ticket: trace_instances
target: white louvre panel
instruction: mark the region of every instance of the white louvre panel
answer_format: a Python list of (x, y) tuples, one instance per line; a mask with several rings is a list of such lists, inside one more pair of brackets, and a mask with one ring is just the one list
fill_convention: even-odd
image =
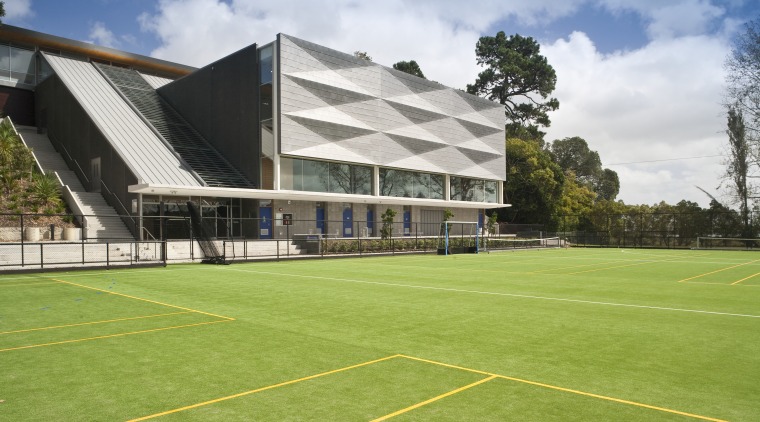
[(290, 156), (332, 160), (494, 180), (506, 180), (506, 169), (504, 163), (505, 115), (502, 105), (420, 78), (302, 40), (280, 34), (280, 98), (281, 102), (280, 139), (281, 153)]
[(200, 182), (188, 171), (182, 168), (180, 161), (165, 145), (90, 63), (45, 54), (45, 58), (63, 83), (74, 96), (94, 123), (137, 178), (147, 183), (192, 186), (201, 186)]

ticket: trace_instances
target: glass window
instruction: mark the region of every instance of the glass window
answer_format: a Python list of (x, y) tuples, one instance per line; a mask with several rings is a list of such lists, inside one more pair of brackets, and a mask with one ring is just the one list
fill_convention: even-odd
[(495, 181), (491, 181), (480, 179), (472, 179), (452, 176), (450, 179), (450, 192), (451, 200), (477, 202), (482, 202), (497, 203), (497, 193), (498, 183)]
[(430, 174), (430, 184), (428, 185), (429, 191), (429, 199), (444, 199), (444, 175)]
[(330, 163), (329, 166), (329, 192), (334, 193), (352, 193), (351, 182), (351, 173), (350, 166), (346, 164)]
[(372, 188), (373, 170), (371, 167), (363, 166), (351, 166), (353, 174), (353, 187), (352, 191), (354, 194), (365, 195), (372, 195)]
[(497, 195), (498, 183), (495, 181), (491, 181), (485, 180), (485, 202), (492, 203), (497, 203)]
[(380, 169), (380, 188), (382, 196), (406, 197), (430, 199), (443, 199), (443, 182), (444, 178), (442, 175), (389, 169)]
[(316, 161), (302, 160), (302, 164), (303, 170), (302, 175), (303, 179), (302, 186), (303, 190), (307, 191), (322, 192), (327, 192), (329, 184), (328, 173), (329, 165), (326, 163)]
[(19, 82), (32, 85), (35, 83), (35, 60), (34, 58), (35, 52), (31, 50), (28, 50), (15, 47), (10, 47), (10, 56), (11, 78)]
[(273, 71), (273, 46), (271, 43), (270, 45), (263, 47), (259, 50), (260, 85), (268, 84), (271, 84), (273, 79), (272, 75)]
[(332, 163), (308, 160), (294, 159), (282, 157), (280, 162), (281, 184), (282, 189), (287, 189), (320, 192), (367, 195), (372, 195), (372, 167), (340, 163)]
[(10, 59), (10, 49), (9, 45), (5, 44), (0, 44), (0, 69), (10, 71), (11, 66)]

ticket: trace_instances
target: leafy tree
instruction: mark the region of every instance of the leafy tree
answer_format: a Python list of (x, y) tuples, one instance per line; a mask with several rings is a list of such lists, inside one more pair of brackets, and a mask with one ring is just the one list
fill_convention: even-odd
[(361, 59), (368, 61), (373, 61), (371, 56), (369, 56), (367, 52), (357, 50), (357, 51), (354, 52), (354, 56)]
[(615, 199), (620, 189), (620, 181), (617, 173), (610, 169), (606, 168), (602, 170), (601, 175), (594, 188), (594, 190), (597, 194), (598, 198), (611, 201)]
[(575, 173), (578, 181), (593, 190), (601, 199), (614, 200), (618, 193), (620, 185), (617, 173), (609, 169), (603, 169), (599, 155), (596, 151), (590, 150), (586, 141), (578, 136), (555, 141), (550, 146), (550, 150), (557, 162), (564, 171)]
[[(0, 17), (4, 17), (6, 13), (4, 9), (4, 1), (0, 1)], [(0, 24), (2, 24), (2, 20), (0, 20)]]
[(751, 155), (750, 146), (746, 134), (744, 119), (741, 111), (731, 106), (728, 111), (728, 128), (726, 132), (729, 138), (729, 154), (725, 178), (730, 184), (730, 189), (734, 198), (739, 205), (739, 211), (743, 225), (742, 237), (752, 237), (749, 216), (750, 212), (749, 203), (750, 187), (748, 183), (748, 176), (751, 164)]
[(426, 78), (420, 68), (416, 61), (413, 60), (409, 61), (400, 61), (394, 64), (393, 63), (393, 68), (400, 71), (425, 79)]
[(505, 198), (513, 207), (499, 209), (499, 220), (517, 223), (530, 223), (556, 225), (556, 213), (562, 194), (562, 190), (565, 177), (561, 169), (552, 159), (551, 155), (540, 147), (539, 141), (526, 141), (519, 139), (507, 139), (505, 151), (507, 179), (504, 185)]
[[(501, 30), (494, 37), (488, 36), (481, 37), (476, 46), (477, 63), (485, 68), (478, 76), (474, 84), (467, 85), (467, 93), (480, 95), (503, 104), (508, 122), (507, 129), (508, 137), (521, 134), (525, 130), (536, 133), (542, 137), (543, 133), (538, 130), (539, 126), (546, 127), (550, 126), (550, 120), (547, 113), (559, 107), (558, 99), (548, 97), (554, 91), (557, 78), (554, 70), (545, 57), (540, 54), (540, 46), (533, 38), (520, 36), (519, 34), (508, 36)], [(518, 137), (524, 139), (523, 135)]]
[(592, 210), (596, 194), (585, 185), (577, 183), (575, 175), (571, 172), (566, 175), (562, 188), (562, 194), (557, 209), (558, 216), (564, 216), (565, 218), (563, 222), (564, 230), (576, 230), (585, 221)]
[(745, 31), (736, 38), (733, 48), (726, 61), (726, 75), (728, 103), (748, 117), (747, 127), (753, 134), (760, 130), (760, 17), (745, 24)]
[(555, 140), (550, 146), (550, 150), (559, 166), (566, 172), (573, 172), (581, 183), (592, 185), (596, 182), (602, 169), (601, 160), (598, 153), (589, 149), (587, 142), (583, 138), (577, 137)]

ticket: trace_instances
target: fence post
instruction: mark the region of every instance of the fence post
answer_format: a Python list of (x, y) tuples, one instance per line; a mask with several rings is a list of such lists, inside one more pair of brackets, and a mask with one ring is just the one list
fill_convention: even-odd
[(43, 243), (39, 243), (40, 249), (40, 268), (44, 268), (44, 252)]
[(110, 267), (110, 253), (109, 242), (106, 242), (105, 246), (106, 248), (106, 261), (107, 267)]
[(21, 263), (22, 269), (25, 265), (24, 248), (24, 214), (21, 214), (20, 219), (20, 226), (21, 248)]

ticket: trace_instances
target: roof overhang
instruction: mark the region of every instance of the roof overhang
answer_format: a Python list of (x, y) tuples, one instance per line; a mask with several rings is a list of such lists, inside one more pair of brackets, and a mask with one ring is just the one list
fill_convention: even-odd
[(128, 191), (132, 193), (151, 195), (210, 197), (253, 199), (282, 200), (310, 201), (321, 202), (343, 202), (359, 204), (407, 205), (450, 208), (487, 209), (510, 207), (512, 204), (503, 204), (460, 201), (449, 201), (430, 199), (378, 196), (327, 193), (284, 190), (269, 190), (234, 188), (204, 187), (162, 185), (147, 184), (143, 183), (129, 186)]

